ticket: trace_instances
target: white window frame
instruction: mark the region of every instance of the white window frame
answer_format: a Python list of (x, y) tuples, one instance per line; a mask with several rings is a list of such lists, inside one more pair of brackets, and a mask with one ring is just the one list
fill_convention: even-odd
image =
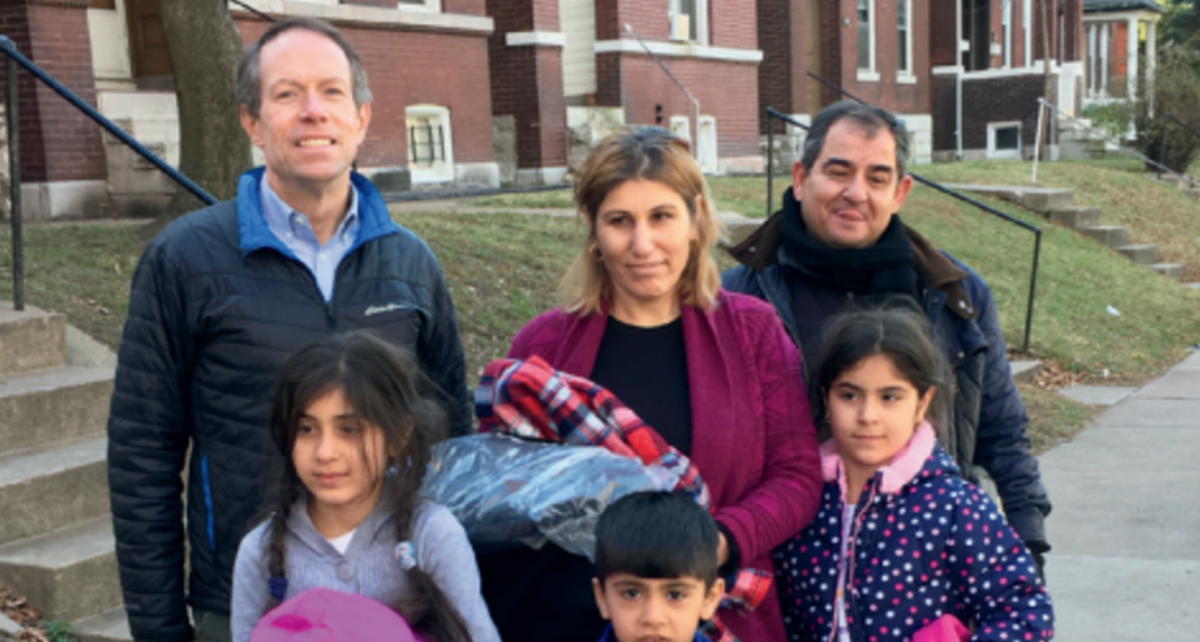
[[(866, 0), (868, 16), (868, 60), (869, 64), (868, 68), (857, 67), (857, 81), (862, 82), (878, 82), (880, 77), (877, 71), (877, 64), (876, 45), (877, 37), (876, 0)], [(857, 58), (858, 18), (858, 6), (856, 1), (854, 14), (855, 14), (856, 56)]]
[[(412, 183), (441, 183), (455, 180), (455, 171), (451, 117), (449, 109), (443, 106), (427, 104), (408, 105), (405, 110), (406, 122), (405, 132), (408, 162)], [(433, 163), (433, 167), (417, 167), (413, 160), (411, 122), (419, 118), (427, 118), (437, 120), (442, 128), (444, 160)]]
[[(987, 159), (1015, 159), (1020, 160), (1022, 157), (1022, 125), (1020, 121), (988, 122), (987, 147)], [(1017, 146), (1016, 150), (1006, 149), (1001, 150), (996, 148), (996, 130), (1011, 128), (1013, 127), (1017, 128)]]
[[(912, 0), (897, 0), (897, 7), (903, 5), (905, 9), (906, 22), (905, 33), (905, 59), (907, 62), (907, 68), (900, 68), (898, 60), (897, 62), (897, 84), (916, 84), (916, 78), (913, 72), (914, 65), (913, 54), (914, 56), (913, 39), (913, 4)], [(899, 38), (899, 22), (897, 22), (897, 35)]]
[[(708, 6), (708, 0), (694, 0), (695, 15), (696, 38), (693, 40), (689, 38), (687, 42), (694, 42), (700, 45), (706, 45), (709, 43)], [(679, 13), (679, 0), (668, 0), (668, 29), (670, 29), (670, 22), (672, 17)], [(668, 39), (671, 39), (670, 34), (668, 32)]]
[(405, 9), (438, 13), (441, 13), (441, 0), (422, 0), (419, 2), (405, 2), (397, 0), (398, 9)]

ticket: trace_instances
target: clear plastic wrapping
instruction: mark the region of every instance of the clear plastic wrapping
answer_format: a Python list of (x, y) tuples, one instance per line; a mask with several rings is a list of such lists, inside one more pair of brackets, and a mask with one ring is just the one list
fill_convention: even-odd
[(463, 525), (473, 545), (482, 552), (523, 544), (539, 550), (549, 540), (570, 552), (592, 559), (594, 550), (594, 528), (599, 515), (613, 501), (629, 493), (647, 490), (669, 490), (675, 487), (679, 475), (658, 466), (643, 466), (639, 461), (617, 455), (601, 447), (560, 445), (556, 443), (524, 440), (507, 435), (488, 433), (452, 439), (437, 445), (422, 488), (427, 497), (447, 507)]

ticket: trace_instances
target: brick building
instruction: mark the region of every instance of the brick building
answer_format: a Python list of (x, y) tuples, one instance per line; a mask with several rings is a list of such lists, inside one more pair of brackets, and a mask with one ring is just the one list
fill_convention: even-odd
[[(254, 7), (275, 17), (310, 16), (323, 18), (339, 26), (363, 55), (375, 98), (372, 123), (358, 159), (359, 167), (386, 189), (407, 189), (410, 184), (498, 185), (500, 175), (493, 159), (491, 101), (488, 91), (488, 39), (494, 27), (482, 0), (249, 0)], [(174, 165), (179, 161), (177, 108), (156, 0), (0, 0), (0, 28), (35, 62)], [(99, 216), (114, 204), (122, 214), (144, 212), (165, 201), (174, 188), (167, 179), (132, 157), (130, 151), (102, 137), (98, 127), (25, 73), (22, 77), (21, 157), (24, 210), (32, 218)], [(266, 28), (266, 22), (245, 10), (232, 12), (244, 40), (253, 40)]]
[[(890, 110), (901, 116), (912, 133), (914, 159), (918, 162), (930, 161), (932, 134), (930, 78), (930, 0), (782, 0), (757, 3), (758, 38), (765, 57), (759, 69), (759, 102), (761, 110), (771, 107), (804, 123), (821, 108), (844, 97), (834, 86), (864, 101)], [(801, 129), (776, 124), (776, 160), (786, 165), (798, 158), (803, 136)], [(765, 135), (769, 122), (764, 114), (759, 130)], [(829, 82), (825, 84), (808, 76), (810, 72)]]
[[(662, 125), (693, 141), (696, 155), (707, 172), (760, 171), (762, 164), (758, 149), (758, 65), (763, 56), (756, 43), (755, 0), (488, 0), (488, 13), (495, 21), (496, 30), (489, 44), (497, 154), (507, 178), (526, 184), (557, 182), (597, 139), (620, 125)], [(647, 53), (634, 34), (639, 35), (649, 49), (691, 95), (695, 103)]]
[(1157, 24), (1164, 9), (1153, 0), (1084, 0), (1083, 6), (1085, 78), (1084, 106), (1125, 100), (1136, 97), (1139, 79), (1152, 86), (1155, 73), (1157, 44)]
[[(1082, 48), (1083, 25), (1083, 0), (931, 0), (930, 61), (932, 68), (932, 102), (934, 109), (934, 155), (945, 159), (1030, 158), (1037, 134), (1038, 98), (1043, 95), (1044, 71), (1043, 61), (1049, 58), (1051, 71), (1051, 102), (1067, 115), (1079, 114), (1083, 75)], [(1056, 155), (1056, 141), (1051, 139), (1051, 154)]]

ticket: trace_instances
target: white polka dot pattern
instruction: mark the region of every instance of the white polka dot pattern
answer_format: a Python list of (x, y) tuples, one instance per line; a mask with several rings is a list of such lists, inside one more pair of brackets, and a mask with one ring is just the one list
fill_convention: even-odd
[[(908, 642), (915, 632), (947, 613), (976, 626), (972, 641), (1023, 642), (1053, 638), (1053, 609), (1030, 554), (987, 495), (958, 476), (956, 467), (939, 444), (916, 476), (894, 493), (867, 493), (880, 477), (870, 481), (857, 510), (865, 515), (853, 543), (852, 577), (847, 592), (847, 619), (854, 642)], [(785, 627), (792, 642), (828, 639), (835, 623), (834, 607), (842, 529), (843, 499), (837, 482), (826, 482), (818, 514), (804, 531), (775, 550), (774, 558)]]

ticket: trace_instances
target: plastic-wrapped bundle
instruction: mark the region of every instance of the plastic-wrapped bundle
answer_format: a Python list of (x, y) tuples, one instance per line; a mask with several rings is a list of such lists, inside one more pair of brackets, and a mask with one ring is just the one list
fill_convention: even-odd
[(594, 528), (599, 516), (609, 503), (629, 493), (647, 490), (672, 490), (678, 481), (678, 474), (657, 466), (643, 466), (639, 461), (611, 453), (602, 447), (569, 446), (543, 441), (530, 441), (495, 433), (472, 435), (449, 440), (437, 445), (422, 488), (428, 498), (447, 507), (460, 520), (477, 551), (486, 552), (523, 544), (539, 550), (548, 539), (569, 552), (593, 559), (594, 547)]

